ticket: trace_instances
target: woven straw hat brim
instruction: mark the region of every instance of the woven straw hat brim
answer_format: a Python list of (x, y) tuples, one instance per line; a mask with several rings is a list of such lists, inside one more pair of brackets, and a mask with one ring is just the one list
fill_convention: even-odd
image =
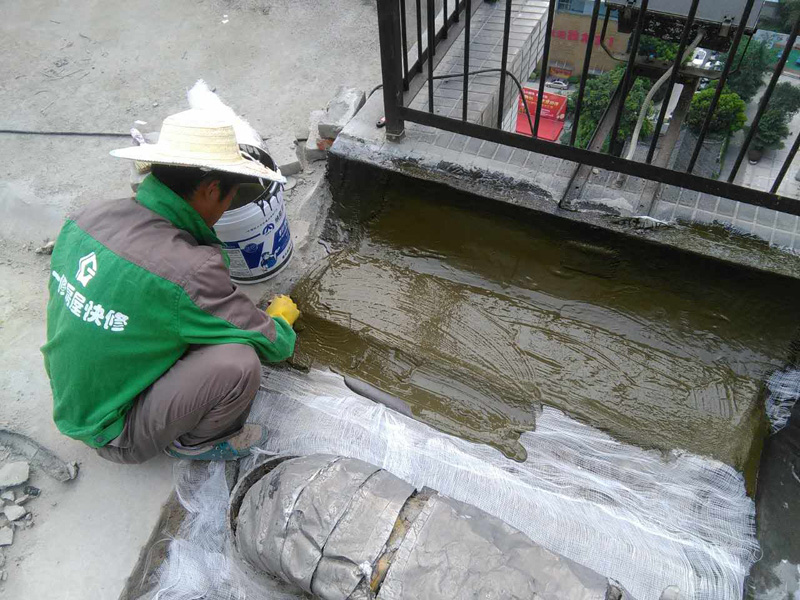
[(144, 144), (110, 151), (111, 156), (142, 162), (175, 166), (198, 167), (250, 177), (265, 179), (282, 183), (286, 182), (285, 178), (261, 163), (243, 158), (235, 163), (225, 162), (208, 158), (200, 159), (195, 159), (187, 157), (176, 157), (162, 151), (158, 144)]

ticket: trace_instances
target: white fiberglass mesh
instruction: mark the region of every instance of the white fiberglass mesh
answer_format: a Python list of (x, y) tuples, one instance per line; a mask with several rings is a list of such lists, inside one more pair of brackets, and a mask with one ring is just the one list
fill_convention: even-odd
[(492, 448), (455, 438), (351, 393), (338, 375), (317, 370), (303, 376), (284, 369), (267, 372), (250, 418), (269, 427), (266, 451), (298, 455), (328, 453), (357, 458), (385, 469), (419, 487), (428, 486), (454, 498), (476, 506), (518, 528), (536, 542), (620, 582), (638, 600), (658, 600), (666, 586), (677, 586), (687, 598), (701, 600), (741, 598), (745, 576), (758, 554), (754, 522), (754, 505), (746, 495), (742, 475), (717, 461), (675, 451), (667, 456), (619, 443), (602, 432), (572, 420), (557, 410), (545, 408), (535, 431), (523, 434), (520, 441), (529, 453), (526, 463), (516, 463)]
[(186, 511), (186, 516), (175, 537), (170, 543), (167, 557), (159, 571), (159, 580), (154, 590), (140, 597), (155, 600), (295, 600), (309, 597), (290, 589), (280, 581), (262, 579), (255, 581), (242, 572), (232, 555), (227, 528), (226, 514), (229, 500), (229, 493), (225, 475), (225, 464), (221, 462), (201, 462), (181, 461), (175, 465), (175, 485), (179, 500)]
[(786, 426), (791, 414), (792, 409), (800, 396), (800, 370), (794, 369), (787, 369), (774, 372), (767, 381), (767, 387), (769, 391), (766, 403), (766, 413), (770, 423), (771, 434), (775, 434)]

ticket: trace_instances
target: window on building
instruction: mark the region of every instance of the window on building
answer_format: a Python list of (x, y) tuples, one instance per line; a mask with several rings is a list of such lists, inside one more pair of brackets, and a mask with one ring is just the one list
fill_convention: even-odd
[(586, 0), (558, 0), (558, 4), (557, 8), (559, 11), (572, 12), (583, 13)]

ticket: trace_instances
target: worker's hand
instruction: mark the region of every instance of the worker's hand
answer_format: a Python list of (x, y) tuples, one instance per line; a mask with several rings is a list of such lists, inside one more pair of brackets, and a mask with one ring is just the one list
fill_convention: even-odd
[(266, 310), (267, 314), (274, 318), (278, 317), (283, 318), (292, 327), (300, 315), (300, 312), (296, 304), (292, 301), (290, 297), (285, 295), (277, 295), (272, 301)]

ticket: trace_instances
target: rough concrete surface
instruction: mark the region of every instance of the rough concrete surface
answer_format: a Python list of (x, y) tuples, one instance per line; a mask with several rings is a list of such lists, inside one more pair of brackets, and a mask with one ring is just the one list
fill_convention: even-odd
[[(68, 3), (50, 0), (0, 4), (0, 130), (127, 132), (137, 119), (148, 122), (143, 130), (158, 129), (162, 117), (186, 108), (185, 91), (201, 77), (267, 138), (293, 133), (299, 125), (307, 126), (310, 110), (323, 108), (340, 84), (371, 88), (380, 80), (375, 3), (365, 0), (198, 0), (124, 2), (115, 0)], [(108, 150), (129, 144), (128, 138), (0, 135), (0, 290), (0, 424), (33, 438), (67, 462), (77, 460), (82, 468), (78, 480), (60, 483), (33, 468), (30, 482), (43, 491), (35, 506), (36, 526), (16, 533), (13, 545), (4, 549), (8, 579), (0, 584), (0, 598), (117, 598), (172, 489), (171, 463), (165, 456), (140, 466), (122, 466), (99, 460), (91, 449), (60, 435), (51, 420), (51, 396), (39, 349), (45, 338), (45, 313), (49, 257), (33, 250), (57, 234), (66, 212), (93, 202), (129, 194), (129, 164), (108, 157)], [(292, 190), (296, 198), (305, 199), (324, 172), (319, 165)], [(291, 227), (296, 238), (315, 229), (302, 219)], [(292, 280), (292, 265), (272, 285)], [(268, 285), (249, 289), (255, 298)]]

